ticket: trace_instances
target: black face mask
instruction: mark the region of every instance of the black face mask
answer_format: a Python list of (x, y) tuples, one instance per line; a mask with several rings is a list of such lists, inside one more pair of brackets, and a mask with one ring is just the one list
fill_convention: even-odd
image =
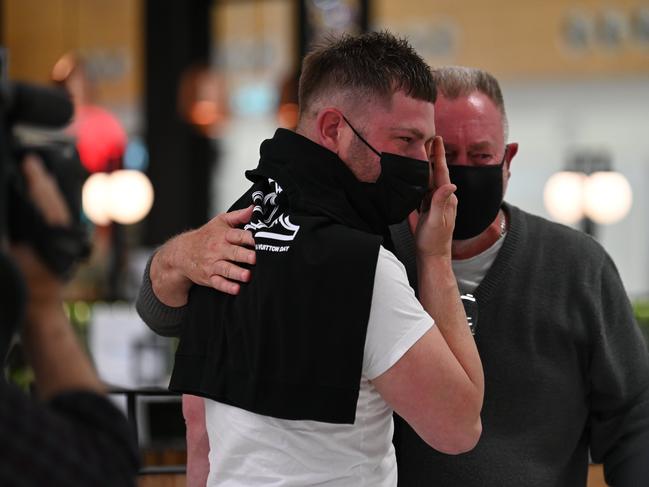
[(429, 162), (386, 152), (380, 153), (369, 144), (350, 123), (343, 115), (343, 118), (358, 138), (371, 150), (380, 157), (381, 174), (375, 183), (367, 183), (366, 186), (372, 202), (383, 217), (386, 226), (401, 222), (414, 210), (419, 208), (424, 197), (429, 189)]
[(502, 171), (507, 150), (500, 165), (482, 166), (448, 165), (451, 182), (457, 186), (456, 195), (458, 199), (458, 204), (453, 239), (458, 240), (468, 239), (479, 235), (493, 222), (497, 215), (503, 200), (503, 178)]

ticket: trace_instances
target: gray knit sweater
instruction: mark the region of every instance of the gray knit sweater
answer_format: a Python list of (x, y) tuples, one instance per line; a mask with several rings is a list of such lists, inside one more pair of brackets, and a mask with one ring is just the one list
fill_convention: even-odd
[[(476, 448), (467, 454), (450, 457), (433, 451), (400, 418), (396, 420), (394, 441), (397, 453), (400, 487), (437, 485), (447, 487), (532, 487), (536, 486), (577, 487), (586, 485), (589, 447), (594, 461), (604, 463), (608, 483), (615, 486), (649, 486), (649, 358), (643, 339), (635, 323), (630, 304), (614, 264), (601, 246), (587, 235), (505, 205), (511, 221), (510, 229), (495, 262), (475, 292), (479, 311), (475, 338), (482, 360), (485, 376), (485, 400), (482, 412), (483, 434)], [(398, 248), (404, 243), (394, 241)]]

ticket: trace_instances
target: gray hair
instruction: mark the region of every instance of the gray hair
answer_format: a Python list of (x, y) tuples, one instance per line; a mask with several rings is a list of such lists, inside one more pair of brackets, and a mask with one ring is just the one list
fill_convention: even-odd
[(503, 130), (506, 141), (508, 136), (508, 122), (502, 93), (497, 79), (492, 75), (486, 71), (476, 68), (457, 66), (446, 66), (433, 69), (432, 74), (439, 92), (445, 97), (452, 100), (469, 95), (475, 92), (481, 93), (488, 97), (495, 105), (501, 113), (503, 122)]

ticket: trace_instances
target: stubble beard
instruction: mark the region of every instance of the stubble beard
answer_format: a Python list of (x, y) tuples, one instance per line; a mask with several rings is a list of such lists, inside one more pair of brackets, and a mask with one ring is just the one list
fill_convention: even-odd
[(349, 160), (345, 162), (359, 181), (374, 183), (378, 178), (381, 171), (378, 156), (369, 149), (358, 137), (354, 136), (349, 148), (348, 155)]

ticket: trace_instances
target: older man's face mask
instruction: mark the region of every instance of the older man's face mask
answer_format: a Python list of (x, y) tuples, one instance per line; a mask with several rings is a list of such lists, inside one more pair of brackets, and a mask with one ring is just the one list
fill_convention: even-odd
[(481, 233), (493, 222), (497, 215), (503, 200), (503, 168), (507, 151), (499, 165), (478, 166), (458, 165), (449, 165), (449, 173), (451, 182), (457, 186), (456, 194), (458, 201), (456, 220), (453, 236), (453, 240), (462, 240), (474, 237)]

